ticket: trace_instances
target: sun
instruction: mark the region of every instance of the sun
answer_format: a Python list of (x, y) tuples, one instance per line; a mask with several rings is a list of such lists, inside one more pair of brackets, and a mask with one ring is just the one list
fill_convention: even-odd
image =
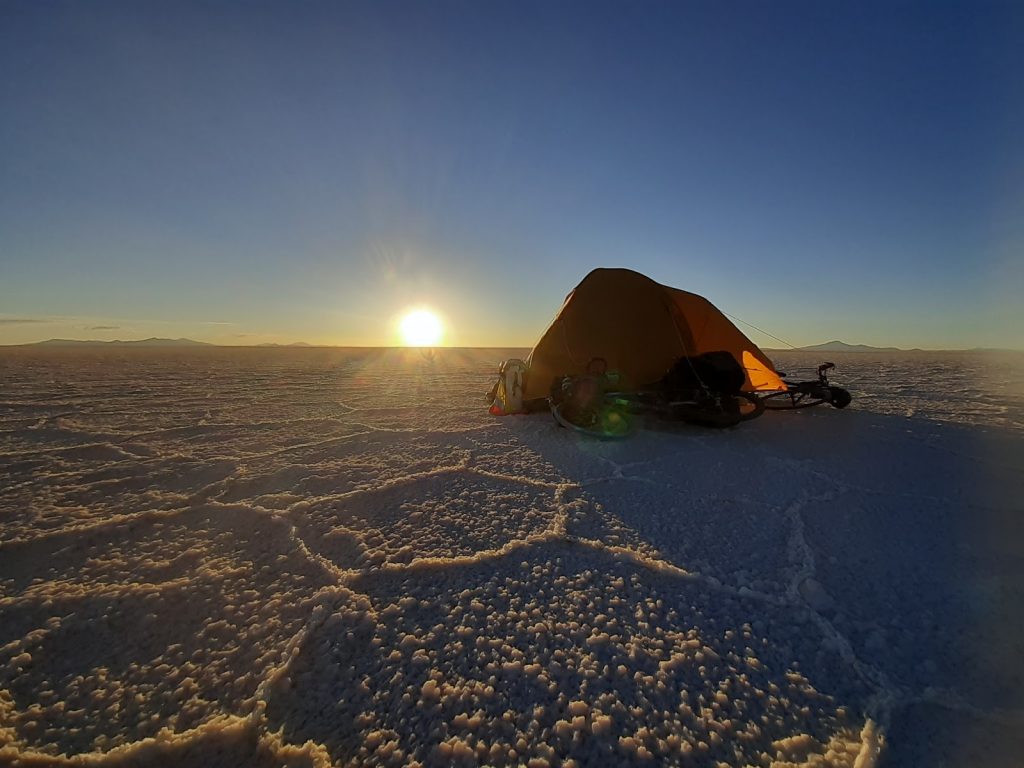
[(416, 309), (408, 312), (402, 317), (399, 323), (399, 329), (403, 343), (407, 346), (420, 347), (437, 345), (442, 336), (443, 328), (440, 318), (433, 312), (427, 309)]

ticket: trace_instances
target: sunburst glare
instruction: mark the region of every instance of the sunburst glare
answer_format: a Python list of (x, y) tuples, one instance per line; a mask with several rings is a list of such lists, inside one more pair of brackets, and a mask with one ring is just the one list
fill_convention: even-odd
[(399, 323), (399, 332), (404, 345), (416, 347), (435, 346), (439, 343), (443, 333), (443, 325), (437, 314), (428, 309), (421, 308), (408, 311), (401, 319)]

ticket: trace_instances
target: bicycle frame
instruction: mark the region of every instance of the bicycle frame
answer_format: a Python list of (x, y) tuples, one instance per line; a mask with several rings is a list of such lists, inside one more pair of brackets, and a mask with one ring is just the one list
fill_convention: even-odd
[(833, 363), (827, 362), (817, 367), (817, 380), (793, 382), (786, 382), (788, 390), (766, 394), (761, 397), (767, 408), (780, 409), (797, 409), (827, 403), (839, 408), (845, 407), (849, 402), (849, 394), (843, 389), (831, 386), (826, 373), (835, 367)]

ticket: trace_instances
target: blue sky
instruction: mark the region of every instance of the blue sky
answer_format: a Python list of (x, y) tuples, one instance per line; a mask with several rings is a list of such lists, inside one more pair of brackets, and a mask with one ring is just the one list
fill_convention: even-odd
[[(0, 344), (54, 337), (111, 338), (186, 336), (220, 342), (394, 343), (394, 319), (410, 306), (429, 305), (445, 318), (447, 344), (531, 345), (569, 290), (594, 266), (626, 266), (707, 297), (724, 310), (798, 346), (837, 338), (860, 343), (921, 347), (1024, 346), (1024, 5), (979, 3), (356, 3), (3, 2), (0, 14)], [(758, 344), (779, 345), (750, 330)]]

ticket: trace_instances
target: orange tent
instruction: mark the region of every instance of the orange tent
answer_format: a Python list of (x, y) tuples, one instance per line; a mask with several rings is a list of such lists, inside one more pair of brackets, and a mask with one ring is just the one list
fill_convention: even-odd
[(562, 376), (585, 374), (589, 361), (603, 357), (609, 369), (619, 372), (619, 385), (623, 390), (636, 389), (660, 380), (674, 362), (681, 357), (723, 350), (730, 352), (746, 371), (745, 391), (786, 390), (785, 385), (764, 353), (715, 307), (701, 296), (662, 285), (632, 270), (601, 268), (591, 271), (568, 296), (559, 312), (529, 355), (524, 400), (547, 397), (554, 380)]

